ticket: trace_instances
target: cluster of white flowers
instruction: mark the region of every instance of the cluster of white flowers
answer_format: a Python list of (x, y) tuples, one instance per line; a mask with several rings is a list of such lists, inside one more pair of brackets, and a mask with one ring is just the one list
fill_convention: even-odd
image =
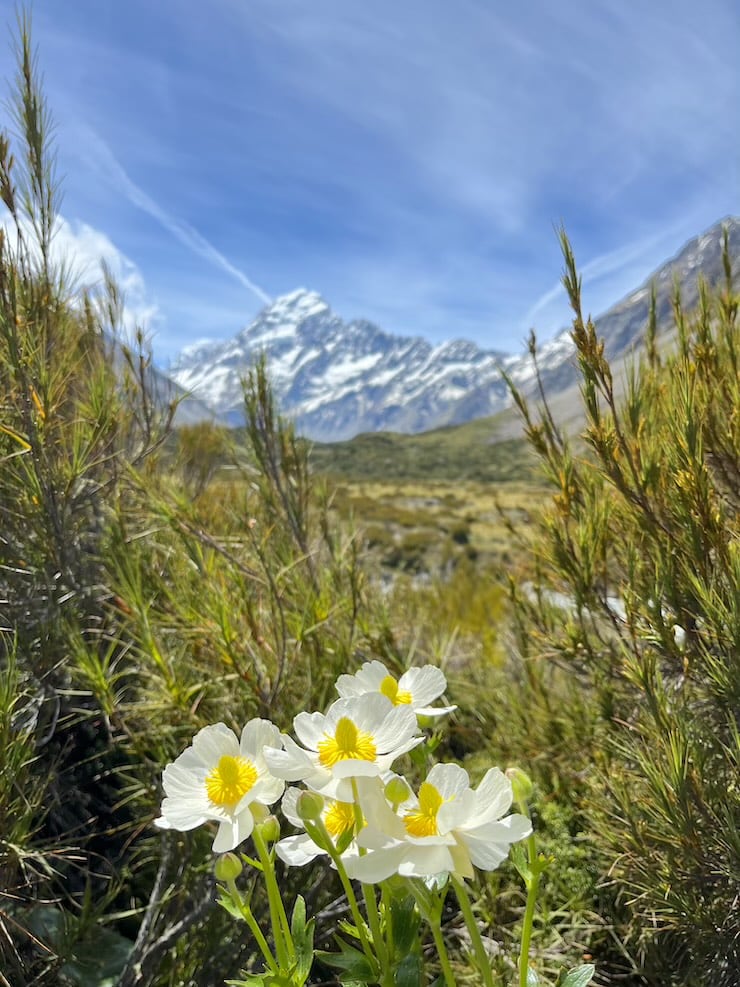
[[(467, 771), (455, 764), (436, 764), (415, 795), (406, 781), (390, 770), (397, 758), (424, 741), (417, 717), (441, 716), (456, 708), (431, 706), (446, 688), (445, 676), (437, 667), (412, 668), (396, 680), (379, 660), (365, 663), (355, 675), (341, 675), (335, 685), (340, 697), (325, 713), (299, 713), (293, 721), (297, 742), (266, 720), (254, 719), (244, 727), (240, 739), (222, 723), (202, 728), (191, 744), (163, 773), (164, 800), (157, 826), (185, 831), (212, 820), (219, 824), (212, 849), (220, 853), (236, 848), (268, 814), (268, 808), (281, 798), (283, 816), (300, 830), (308, 816), (301, 811), (302, 791), (313, 793), (313, 819), (335, 844), (349, 876), (371, 884), (396, 874), (423, 878), (447, 872), (463, 879), (473, 876), (473, 867), (492, 871), (506, 858), (511, 844), (531, 834), (530, 819), (517, 813), (506, 815), (513, 801), (511, 781), (496, 767), (489, 770), (476, 789), (471, 788)], [(291, 865), (303, 865), (326, 851), (306, 831), (280, 840), (276, 849), (282, 860)], [(285, 782), (301, 782), (306, 788), (285, 787)]]

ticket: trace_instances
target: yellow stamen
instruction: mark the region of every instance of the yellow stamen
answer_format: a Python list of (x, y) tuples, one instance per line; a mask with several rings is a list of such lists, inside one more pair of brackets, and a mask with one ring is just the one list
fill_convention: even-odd
[(240, 756), (222, 755), (216, 767), (207, 775), (205, 782), (207, 795), (211, 802), (220, 806), (234, 806), (253, 786), (257, 780), (258, 775), (255, 766), (247, 759)]
[(332, 801), (329, 806), (324, 817), (324, 823), (328, 832), (335, 840), (345, 833), (354, 829), (356, 821), (355, 810), (355, 804), (338, 801)]
[(354, 723), (348, 717), (341, 717), (337, 724), (334, 737), (328, 736), (318, 743), (319, 762), (326, 767), (330, 767), (342, 760), (351, 759), (374, 761), (376, 756), (376, 747), (371, 735), (358, 729)]
[(444, 800), (438, 790), (431, 783), (423, 782), (419, 791), (419, 806), (417, 810), (405, 814), (403, 821), (408, 834), (415, 837), (422, 837), (438, 835), (437, 820), (437, 814)]
[(399, 689), (398, 681), (392, 675), (387, 675), (382, 681), (380, 685), (380, 692), (390, 700), (394, 705), (411, 704), (412, 700), (412, 696), (410, 692)]

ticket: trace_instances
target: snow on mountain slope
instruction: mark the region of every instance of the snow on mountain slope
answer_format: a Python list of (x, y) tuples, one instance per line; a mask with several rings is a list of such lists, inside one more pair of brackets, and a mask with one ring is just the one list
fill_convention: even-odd
[(265, 308), (249, 326), (226, 343), (197, 345), (183, 352), (171, 369), (172, 379), (215, 409), (220, 415), (237, 424), (241, 419), (241, 379), (260, 353), (266, 354), (271, 379), (282, 411), (295, 418), (300, 431), (313, 438), (329, 441), (349, 437), (359, 432), (382, 429), (417, 431), (447, 423), (449, 408), (472, 388), (490, 382), (503, 401), (505, 392), (498, 368), (503, 354), (482, 350), (470, 342), (459, 340), (433, 346), (422, 339), (391, 336), (365, 320), (342, 321), (317, 293), (301, 289), (279, 298)]
[[(332, 441), (347, 438), (364, 431), (390, 430), (416, 432), (496, 413), (511, 404), (501, 367), (525, 394), (532, 392), (537, 380), (531, 354), (509, 355), (481, 348), (467, 340), (453, 340), (434, 346), (421, 338), (389, 335), (365, 320), (342, 321), (318, 293), (300, 289), (275, 300), (258, 314), (255, 320), (230, 341), (194, 345), (183, 351), (171, 369), (171, 378), (233, 425), (243, 422), (241, 379), (262, 352), (266, 355), (269, 371), (281, 411), (295, 420), (299, 432), (317, 440)], [(714, 285), (721, 277), (722, 226), (729, 229), (731, 255), (740, 258), (740, 220), (729, 218), (687, 243), (673, 259), (657, 270), (645, 284), (595, 320), (609, 358), (621, 357), (642, 341), (647, 321), (651, 284), (655, 286), (659, 334), (669, 329), (674, 281), (681, 283), (687, 308), (696, 303), (698, 274)], [(573, 358), (574, 346), (568, 329), (538, 348), (537, 363), (548, 394), (562, 393), (573, 387), (578, 375)]]

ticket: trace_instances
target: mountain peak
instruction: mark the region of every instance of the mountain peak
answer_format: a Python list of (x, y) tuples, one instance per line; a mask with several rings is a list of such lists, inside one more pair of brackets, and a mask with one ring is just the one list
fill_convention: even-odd
[[(539, 349), (536, 366), (530, 353), (508, 357), (458, 338), (433, 346), (422, 338), (387, 334), (366, 320), (343, 321), (317, 292), (302, 287), (272, 300), (240, 334), (220, 344), (209, 344), (184, 353), (172, 371), (177, 384), (201, 397), (231, 424), (243, 421), (242, 378), (259, 354), (267, 358), (268, 370), (281, 411), (294, 419), (301, 434), (324, 442), (349, 437), (361, 431), (391, 430), (415, 432), (498, 412), (512, 402), (500, 368), (528, 395), (537, 391), (537, 368), (549, 393), (569, 393), (577, 379), (571, 332), (566, 329)], [(697, 274), (701, 273), (711, 285), (722, 279), (721, 229), (728, 226), (733, 257), (740, 257), (740, 224), (737, 217), (728, 217), (685, 245), (678, 254), (654, 273), (647, 283), (597, 318), (596, 323), (610, 359), (624, 357), (642, 343), (647, 323), (651, 283), (656, 287), (658, 334), (671, 332), (674, 279), (680, 281), (687, 310), (698, 302)]]
[(269, 318), (275, 321), (283, 320), (297, 323), (314, 315), (324, 314), (329, 311), (329, 306), (319, 293), (305, 288), (301, 288), (275, 298), (260, 314), (257, 318)]

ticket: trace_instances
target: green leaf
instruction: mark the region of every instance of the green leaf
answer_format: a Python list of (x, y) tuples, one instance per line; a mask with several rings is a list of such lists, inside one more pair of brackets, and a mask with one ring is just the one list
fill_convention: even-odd
[(222, 907), (231, 915), (239, 920), (245, 920), (240, 907), (233, 899), (228, 892), (221, 888), (219, 888), (219, 895), (217, 900), (218, 904)]
[(315, 920), (311, 919), (307, 925), (303, 939), (299, 942), (294, 940), (297, 952), (297, 956), (296, 975), (299, 979), (298, 983), (303, 984), (307, 980), (313, 966), (314, 954), (314, 942)]
[(418, 947), (421, 919), (413, 897), (408, 896), (402, 899), (397, 897), (391, 901), (387, 914), (389, 914), (393, 940), (396, 953), (402, 957)]
[(595, 972), (595, 966), (592, 964), (584, 964), (569, 971), (559, 983), (559, 987), (586, 987), (591, 981)]
[(338, 929), (343, 933), (360, 942), (361, 937), (357, 928), (350, 922), (346, 920), (339, 920), (338, 925)]
[(297, 896), (291, 920), (291, 933), (296, 952), (296, 964), (291, 982), (297, 987), (302, 987), (308, 978), (313, 964), (314, 954), (313, 944), (314, 940), (315, 922), (312, 918), (307, 924), (305, 901), (301, 896)]
[(343, 943), (339, 943), (341, 952), (331, 953), (323, 951), (317, 951), (315, 955), (328, 965), (337, 969), (343, 970), (351, 978), (367, 981), (377, 981), (377, 964), (371, 964), (365, 954)]
[(520, 843), (511, 847), (510, 853), (510, 857), (516, 869), (527, 885), (532, 877), (532, 872), (528, 862), (526, 850)]
[(423, 967), (420, 955), (407, 955), (398, 965), (394, 974), (394, 983), (395, 987), (421, 987), (423, 975)]
[(304, 936), (306, 927), (306, 910), (305, 901), (302, 896), (298, 895), (295, 902), (291, 920), (291, 934), (294, 940), (300, 939)]

